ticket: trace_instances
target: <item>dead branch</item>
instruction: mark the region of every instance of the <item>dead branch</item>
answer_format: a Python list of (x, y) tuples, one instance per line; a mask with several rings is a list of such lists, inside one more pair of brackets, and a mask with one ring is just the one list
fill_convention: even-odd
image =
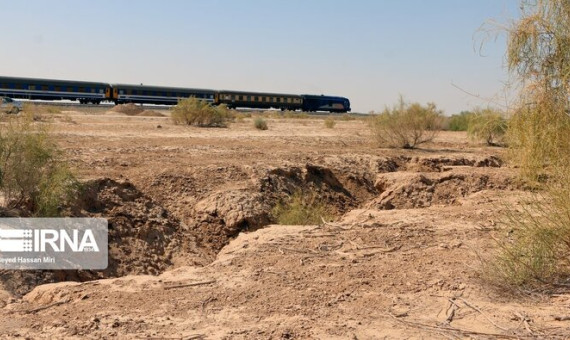
[(171, 289), (183, 288), (186, 287), (191, 287), (195, 286), (211, 284), (216, 282), (216, 280), (208, 280), (210, 281), (196, 282), (192, 283), (184, 284), (170, 286), (166, 286), (162, 287), (166, 290)]
[(30, 314), (34, 313), (57, 306), (67, 303), (71, 301), (71, 299), (67, 299), (65, 300), (59, 301), (40, 307), (28, 310), (17, 310), (11, 311), (14, 313), (19, 313)]
[(389, 316), (398, 322), (411, 327), (424, 329), (436, 332), (447, 332), (458, 333), (462, 335), (471, 335), (490, 336), (499, 338), (514, 339), (521, 339), (521, 336), (515, 336), (503, 334), (493, 333), (489, 333), (467, 330), (452, 327), (448, 326), (434, 326), (421, 323), (417, 322), (409, 321), (400, 319), (393, 315), (388, 312), (387, 316)]
[(504, 331), (508, 331), (509, 330), (505, 328), (498, 325), (485, 313), (480, 309), (474, 305), (470, 303), (464, 299), (460, 297), (457, 299), (459, 299), (467, 306), (471, 308), (479, 313), (483, 316), (494, 326), (499, 329)]

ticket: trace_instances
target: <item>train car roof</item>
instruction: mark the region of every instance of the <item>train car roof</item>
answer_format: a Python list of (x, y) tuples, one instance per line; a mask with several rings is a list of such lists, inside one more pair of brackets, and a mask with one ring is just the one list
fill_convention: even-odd
[(174, 91), (194, 91), (203, 92), (214, 93), (217, 91), (210, 89), (192, 88), (172, 87), (160, 86), (133, 84), (111, 84), (112, 87), (118, 87), (128, 89), (144, 89), (149, 90)]
[(229, 90), (220, 90), (219, 93), (227, 93), (243, 95), (265, 96), (285, 96), (296, 97), (300, 97), (299, 95), (295, 94), (272, 93), (260, 92), (237, 91)]
[(12, 77), (0, 76), (0, 81), (24, 82), (33, 83), (44, 83), (53, 84), (55, 83), (66, 84), (89, 85), (108, 86), (110, 85), (108, 83), (100, 82), (85, 81), (65, 80), (56, 79), (36, 78)]
[(339, 96), (335, 96), (323, 95), (317, 95), (303, 94), (300, 96), (305, 97), (323, 99), (333, 99), (348, 100), (348, 98)]

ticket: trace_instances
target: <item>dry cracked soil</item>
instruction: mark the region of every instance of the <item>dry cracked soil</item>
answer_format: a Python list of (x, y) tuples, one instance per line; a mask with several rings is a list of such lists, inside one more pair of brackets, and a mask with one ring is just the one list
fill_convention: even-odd
[[(570, 338), (570, 295), (564, 292), (552, 295), (512, 295), (490, 285), (482, 274), (483, 264), (497, 247), (493, 239), (503, 231), (501, 222), (506, 211), (522, 206), (529, 194), (516, 181), (516, 170), (505, 164), (504, 150), (470, 142), (463, 132), (442, 132), (435, 141), (414, 151), (376, 148), (363, 120), (339, 120), (333, 129), (325, 128), (322, 118), (296, 119), (268, 119), (269, 130), (256, 130), (250, 117), (223, 128), (210, 129), (172, 125), (166, 111), (151, 115), (128, 115), (102, 109), (82, 109), (51, 115), (51, 130), (84, 185), (80, 201), (66, 210), (66, 216), (103, 217), (109, 221), (109, 267), (103, 271), (0, 271), (0, 339), (315, 339)], [(333, 222), (301, 226), (271, 225), (271, 209), (276, 203), (299, 190), (310, 190), (337, 216)]]

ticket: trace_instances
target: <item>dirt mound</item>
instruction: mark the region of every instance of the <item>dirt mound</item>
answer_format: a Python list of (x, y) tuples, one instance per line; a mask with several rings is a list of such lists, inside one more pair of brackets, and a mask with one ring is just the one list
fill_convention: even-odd
[(111, 110), (111, 111), (128, 115), (138, 115), (143, 112), (145, 111), (142, 107), (132, 103), (128, 103), (126, 104), (121, 104), (114, 106)]
[(159, 112), (152, 110), (145, 110), (137, 114), (137, 116), (152, 117), (164, 117), (165, 115)]
[(201, 243), (206, 245), (217, 252), (223, 248), (229, 241), (243, 231), (252, 231), (267, 225), (271, 223), (269, 211), (272, 208), (260, 193), (253, 193), (247, 190), (236, 190), (232, 191), (217, 192), (198, 202), (194, 207), (192, 228), (195, 234), (199, 236)]
[(461, 166), (480, 167), (500, 167), (503, 165), (503, 161), (499, 157), (491, 155), (492, 156), (480, 157), (461, 157), (463, 156), (455, 157), (419, 157), (408, 159), (405, 170), (409, 171), (424, 172), (441, 172), (450, 170), (453, 167)]
[(387, 210), (396, 209), (424, 208), (433, 205), (455, 205), (461, 204), (460, 199), (477, 192), (491, 188), (503, 190), (509, 188), (511, 184), (509, 179), (501, 178), (496, 178), (488, 174), (478, 174), (476, 173), (466, 174), (459, 172), (454, 172), (445, 174), (416, 174), (412, 173), (382, 174), (378, 176), (374, 186), (381, 194), (366, 205), (368, 208), (383, 209)]

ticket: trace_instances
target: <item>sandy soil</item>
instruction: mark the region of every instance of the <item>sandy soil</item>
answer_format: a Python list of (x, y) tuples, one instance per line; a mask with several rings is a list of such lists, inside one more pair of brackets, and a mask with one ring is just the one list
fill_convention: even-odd
[[(93, 110), (67, 112), (52, 120), (52, 131), (87, 188), (83, 202), (69, 209), (69, 216), (104, 216), (114, 228), (110, 235), (110, 268), (103, 272), (40, 272), (2, 273), (0, 295), (0, 338), (91, 339), (107, 338), (144, 339), (370, 339), (393, 338), (567, 338), (570, 334), (570, 294), (513, 296), (490, 286), (481, 275), (482, 262), (495, 247), (493, 237), (501, 232), (499, 220), (506, 209), (522, 204), (527, 194), (515, 183), (515, 171), (504, 164), (504, 150), (470, 143), (464, 133), (443, 132), (435, 141), (418, 150), (380, 150), (372, 142), (364, 121), (339, 121), (333, 130), (325, 128), (322, 119), (268, 119), (269, 131), (255, 130), (251, 118), (231, 124), (229, 128), (210, 129), (172, 125), (168, 117), (134, 116)], [(268, 225), (272, 204), (301, 188), (315, 192), (338, 215), (337, 221), (311, 226)]]

